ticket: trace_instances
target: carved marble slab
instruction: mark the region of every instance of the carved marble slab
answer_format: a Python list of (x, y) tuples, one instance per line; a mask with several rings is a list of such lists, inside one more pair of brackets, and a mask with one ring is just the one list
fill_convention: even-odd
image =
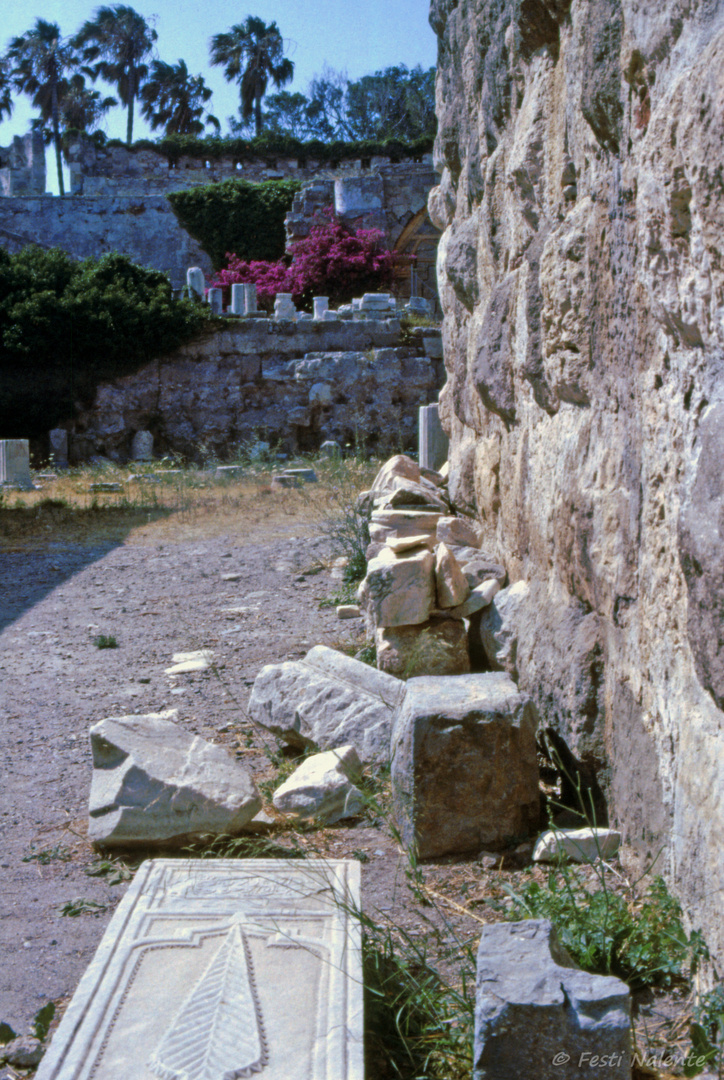
[(359, 863), (349, 861), (213, 860), (155, 860), (144, 863), (116, 912), (39, 1069), (36, 1080), (230, 1080), (259, 1076), (260, 1080), (363, 1080), (362, 974), (359, 923), (348, 911), (359, 907)]

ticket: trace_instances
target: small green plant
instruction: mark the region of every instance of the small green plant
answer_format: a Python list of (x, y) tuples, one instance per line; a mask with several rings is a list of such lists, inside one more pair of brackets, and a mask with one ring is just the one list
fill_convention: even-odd
[(475, 959), (472, 942), (455, 941), (452, 958), (459, 973), (459, 982), (454, 985), (444, 979), (431, 962), (423, 940), (417, 940), (399, 926), (383, 927), (363, 912), (352, 912), (361, 924), (363, 935), (363, 973), (365, 992), (365, 1060), (367, 1076), (398, 1078), (402, 1080), (469, 1080), (472, 1064), (472, 1042), (474, 1009)]
[(369, 641), (358, 650), (355, 654), (355, 658), (361, 662), (373, 667), (376, 667), (376, 649), (374, 641)]
[(118, 642), (114, 635), (99, 634), (94, 639), (94, 644), (99, 649), (113, 649), (118, 648)]
[(715, 988), (701, 997), (695, 1010), (694, 1019), (690, 1027), (691, 1052), (684, 1067), (684, 1075), (688, 1077), (696, 1076), (708, 1067), (721, 1076), (724, 1060), (724, 984), (719, 983)]
[(77, 917), (83, 914), (100, 914), (108, 909), (106, 904), (83, 898), (76, 898), (65, 903), (59, 910), (61, 916)]
[(29, 853), (21, 859), (24, 863), (35, 861), (42, 865), (46, 865), (53, 861), (59, 861), (66, 862), (70, 860), (72, 856), (70, 850), (59, 844), (51, 848), (47, 848), (38, 850), (32, 845)]
[(0, 1022), (0, 1045), (5, 1045), (17, 1037), (17, 1035), (10, 1025), (5, 1022)]
[(343, 583), (341, 587), (327, 597), (321, 600), (318, 605), (320, 609), (335, 607), (340, 605), (355, 604), (357, 601), (357, 585), (353, 582), (349, 581)]
[(118, 859), (101, 858), (85, 869), (85, 875), (92, 877), (104, 877), (109, 885), (115, 885), (127, 882), (133, 879), (134, 871), (122, 861)]
[(33, 1033), (38, 1040), (44, 1041), (48, 1034), (49, 1029), (56, 1012), (55, 1004), (49, 1000), (35, 1015), (32, 1027)]

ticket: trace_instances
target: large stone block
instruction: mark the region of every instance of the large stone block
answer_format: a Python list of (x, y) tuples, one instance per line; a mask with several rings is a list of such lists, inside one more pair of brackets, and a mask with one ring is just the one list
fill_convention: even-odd
[(29, 462), (29, 442), (25, 439), (9, 439), (0, 441), (0, 484), (6, 484), (24, 488), (32, 487)]
[(406, 626), (426, 622), (435, 604), (435, 580), (434, 571), (435, 559), (433, 553), (427, 548), (417, 548), (397, 554), (386, 547), (368, 563), (367, 574), (359, 590), (363, 603), (370, 613), (376, 627)]
[(248, 772), (234, 761), (224, 748), (187, 733), (162, 713), (108, 718), (90, 728), (93, 769), (89, 808), (89, 839), (102, 846), (148, 846), (211, 833), (236, 834), (261, 808), (261, 800)]
[(330, 860), (286, 861), (282, 860), (154, 860), (142, 864), (113, 918), (67, 1010), (37, 1075), (39, 1080), (218, 1080), (262, 1075), (267, 1080), (309, 1077), (318, 1080), (364, 1080), (361, 942), (358, 922), (351, 913), (360, 906), (359, 864)]
[(487, 673), (440, 678), (421, 677), (408, 680), (406, 694), (395, 716), (391, 741), (392, 784), (395, 814), (405, 847), (416, 850), (421, 859), (453, 853), (501, 847), (515, 838), (528, 835), (537, 824), (539, 813), (538, 771), (535, 739), (537, 716), (535, 708), (505, 673)]
[(405, 688), (400, 680), (325, 646), (315, 646), (303, 660), (265, 666), (256, 678), (249, 704), (249, 711), (253, 720), (289, 744), (300, 747), (314, 746), (325, 750), (352, 744), (364, 762), (383, 762), (389, 760), (389, 742), (393, 713)]
[(616, 1080), (631, 1080), (630, 995), (627, 985), (617, 978), (592, 975), (577, 969), (559, 941), (552, 925), (547, 920), (533, 920), (484, 926), (478, 947), (473, 1080), (576, 1080), (594, 1070)]

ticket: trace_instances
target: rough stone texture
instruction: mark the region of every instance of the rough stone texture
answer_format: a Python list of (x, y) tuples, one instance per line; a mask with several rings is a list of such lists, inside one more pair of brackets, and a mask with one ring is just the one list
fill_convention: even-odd
[(386, 547), (368, 563), (367, 574), (359, 590), (360, 602), (370, 613), (375, 625), (385, 627), (404, 626), (425, 623), (435, 605), (435, 581), (434, 570), (435, 558), (432, 552), (426, 548), (417, 548), (397, 554)]
[(393, 714), (405, 686), (393, 677), (325, 646), (315, 646), (303, 660), (264, 666), (256, 678), (249, 704), (251, 718), (289, 744), (302, 748), (310, 746), (326, 749), (333, 749), (350, 744), (354, 745), (363, 762), (386, 762), (389, 758), (389, 741)]
[(108, 718), (90, 728), (93, 771), (89, 807), (89, 839), (103, 846), (147, 845), (212, 833), (236, 834), (261, 808), (261, 800), (247, 771), (234, 761), (224, 748), (187, 733), (162, 713)]
[(724, 7), (720, 2), (665, 0), (657, 5), (581, 0), (481, 3), (432, 0), (431, 22), (439, 36), (437, 165), (444, 171), (430, 202), (431, 217), (445, 229), (437, 252), (448, 380), (439, 400), (443, 424), (451, 437), (450, 490), (457, 506), (478, 514), (487, 548), (505, 559), (512, 581), (525, 577), (531, 587), (522, 608), (516, 660), (522, 689), (534, 696), (545, 722), (566, 737), (579, 757), (596, 764), (608, 797), (611, 818), (643, 855), (665, 848), (661, 866), (718, 958), (724, 957), (724, 925), (721, 920), (724, 764), (721, 661), (722, 557), (719, 510), (724, 474), (713, 462), (720, 456), (724, 377), (723, 281), (724, 197), (720, 174), (724, 124)]
[(79, 198), (60, 198), (47, 195), (33, 196), (29, 195), (0, 198), (0, 245), (14, 252), (39, 239), (44, 247), (58, 246), (78, 258), (97, 257), (105, 253), (117, 251), (143, 266), (167, 272), (175, 288), (185, 286), (187, 267), (200, 266), (208, 277), (213, 273), (211, 261), (201, 247), (179, 224), (167, 199), (162, 196), (124, 197), (104, 196), (91, 199)]
[(46, 176), (45, 149), (42, 133), (38, 131), (32, 131), (23, 136), (15, 136), (9, 147), (0, 147), (0, 196), (27, 195), (41, 195), (45, 194)]
[(376, 656), (378, 669), (404, 679), (423, 675), (438, 676), (467, 674), (470, 670), (470, 663), (467, 634), (463, 621), (451, 618), (433, 616), (427, 622), (413, 626), (377, 627), (375, 631)]
[(537, 824), (539, 812), (538, 773), (535, 738), (537, 715), (534, 705), (504, 673), (492, 673), (441, 678), (421, 677), (408, 680), (406, 694), (396, 714), (391, 737), (391, 771), (395, 817), (404, 843), (422, 858), (504, 846), (510, 839), (527, 835)]
[(559, 829), (549, 830), (542, 834), (537, 841), (533, 853), (533, 861), (540, 862), (574, 861), (580, 863), (590, 863), (600, 858), (607, 860), (615, 857), (620, 845), (622, 835), (614, 830), (602, 828), (585, 828), (581, 829)]
[(363, 809), (365, 804), (363, 793), (352, 782), (361, 778), (361, 763), (354, 746), (346, 746), (310, 756), (300, 765), (274, 793), (272, 801), (277, 810), (301, 818), (315, 819), (328, 825), (347, 817), (357, 816)]
[(478, 951), (477, 967), (473, 1080), (510, 1080), (514, 1077), (535, 1077), (541, 1080), (577, 1080), (594, 1069), (616, 1080), (631, 1080), (630, 997), (627, 985), (615, 977), (592, 975), (577, 969), (548, 920), (530, 920), (514, 923), (483, 926)]
[[(418, 405), (443, 383), (442, 363), (421, 355), (422, 345), (400, 347), (399, 322), (388, 319), (363, 323), (325, 322), (279, 323), (272, 319), (249, 319), (190, 343), (128, 375), (100, 385), (90, 408), (78, 406), (73, 421), (69, 421), (71, 459), (81, 460), (98, 451), (119, 461), (130, 456), (132, 435), (141, 428), (151, 432), (158, 456), (174, 450), (194, 458), (201, 443), (223, 457), (242, 441), (253, 442), (262, 430), (288, 452), (315, 450), (330, 436), (343, 446), (363, 436), (369, 446), (383, 449), (392, 441), (415, 447)], [(320, 396), (318, 386), (326, 383), (327, 392)]]
[(467, 598), (471, 588), (456, 558), (444, 543), (440, 543), (436, 548), (435, 557), (435, 568), (437, 603), (439, 608), (452, 608), (462, 604)]

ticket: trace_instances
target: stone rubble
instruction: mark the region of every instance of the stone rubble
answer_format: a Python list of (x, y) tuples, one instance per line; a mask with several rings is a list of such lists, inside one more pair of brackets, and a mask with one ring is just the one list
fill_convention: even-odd
[(592, 863), (599, 859), (608, 860), (616, 856), (621, 842), (621, 833), (611, 829), (598, 827), (587, 827), (579, 829), (555, 829), (544, 832), (537, 840), (532, 857), (534, 862), (551, 863), (570, 861), (580, 863)]
[(389, 740), (394, 711), (406, 685), (392, 676), (322, 645), (313, 647), (302, 660), (263, 666), (255, 681), (249, 703), (249, 713), (253, 721), (271, 732), (288, 744), (299, 748), (312, 747), (324, 750), (351, 744), (355, 746), (363, 763), (386, 762), (389, 758)]
[(330, 825), (346, 817), (356, 817), (365, 807), (364, 795), (354, 784), (362, 777), (362, 764), (354, 747), (347, 745), (308, 757), (275, 792), (272, 799), (274, 807), (280, 812)]
[(102, 847), (143, 845), (175, 842), (206, 834), (237, 834), (261, 809), (261, 800), (248, 772), (231, 758), (225, 749), (186, 732), (170, 719), (176, 711), (159, 714), (129, 715), (104, 719), (90, 728), (93, 769), (89, 805), (88, 839)]

